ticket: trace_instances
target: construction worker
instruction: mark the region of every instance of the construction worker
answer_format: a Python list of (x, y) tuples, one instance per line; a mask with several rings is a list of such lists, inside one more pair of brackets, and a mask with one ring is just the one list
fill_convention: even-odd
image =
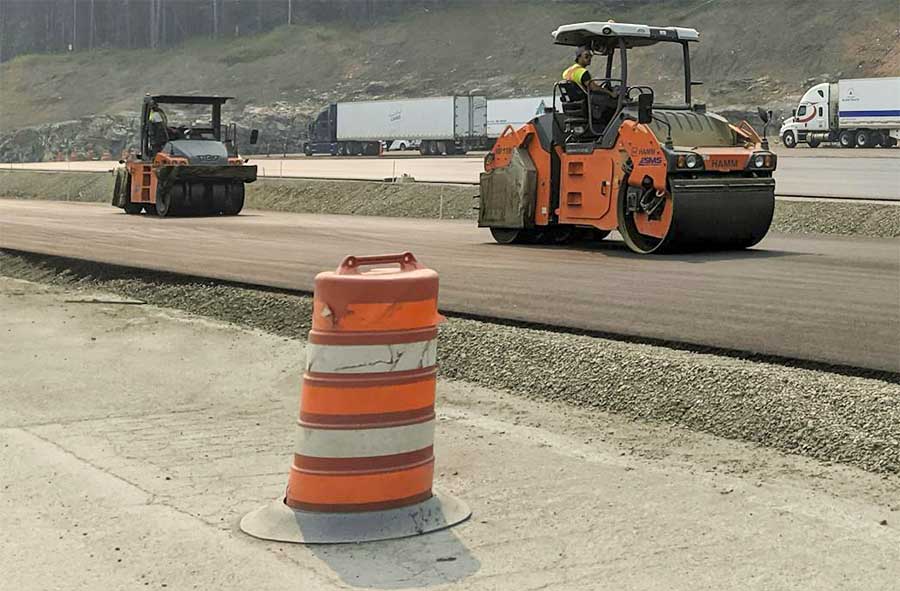
[(169, 138), (169, 133), (166, 114), (156, 102), (151, 102), (149, 108), (149, 116), (148, 120), (149, 126), (149, 137), (151, 150), (155, 154), (165, 145)]
[(562, 75), (563, 80), (575, 83), (583, 91), (590, 96), (594, 119), (599, 123), (605, 125), (614, 114), (617, 107), (618, 95), (607, 87), (609, 81), (600, 81), (593, 79), (587, 68), (592, 62), (593, 51), (587, 46), (579, 46), (576, 50), (575, 63), (564, 71)]

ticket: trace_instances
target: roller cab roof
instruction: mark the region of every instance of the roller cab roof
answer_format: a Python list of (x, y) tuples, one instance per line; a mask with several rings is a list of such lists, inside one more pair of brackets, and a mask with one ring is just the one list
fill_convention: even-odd
[(155, 95), (155, 96), (145, 96), (145, 102), (154, 101), (159, 104), (209, 104), (207, 105), (223, 104), (227, 101), (235, 97), (223, 96), (209, 96), (187, 95)]
[(623, 39), (627, 48), (651, 45), (661, 42), (699, 42), (699, 32), (694, 29), (678, 27), (657, 27), (639, 24), (619, 23), (612, 21), (604, 22), (585, 22), (566, 25), (561, 26), (551, 33), (555, 44), (571, 46), (587, 45), (597, 49), (616, 47), (619, 39)]

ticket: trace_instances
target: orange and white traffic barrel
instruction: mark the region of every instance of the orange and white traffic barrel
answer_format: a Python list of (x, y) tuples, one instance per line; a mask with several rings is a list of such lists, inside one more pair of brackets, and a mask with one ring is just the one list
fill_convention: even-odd
[[(311, 543), (354, 542), (402, 537), (445, 528), (469, 518), (470, 510), (458, 500), (433, 490), (435, 398), (438, 324), (443, 320), (438, 311), (438, 274), (420, 265), (411, 253), (365, 257), (346, 257), (335, 272), (322, 273), (316, 276), (312, 328), (309, 337), (294, 455), (284, 498), (245, 516), (240, 525), (246, 533), (264, 539)], [(383, 267), (395, 263), (399, 268)]]

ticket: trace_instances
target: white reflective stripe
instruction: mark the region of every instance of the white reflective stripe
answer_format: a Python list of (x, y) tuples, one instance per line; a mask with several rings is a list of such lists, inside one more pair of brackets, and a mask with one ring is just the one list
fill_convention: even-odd
[(435, 366), (437, 358), (437, 339), (425, 341), (397, 344), (371, 345), (332, 345), (308, 344), (306, 351), (306, 369), (311, 372), (332, 373), (373, 373), (406, 371)]
[(385, 456), (416, 451), (433, 445), (434, 435), (434, 419), (418, 424), (393, 427), (370, 429), (312, 429), (298, 425), (295, 453), (304, 456), (322, 458), (351, 458)]

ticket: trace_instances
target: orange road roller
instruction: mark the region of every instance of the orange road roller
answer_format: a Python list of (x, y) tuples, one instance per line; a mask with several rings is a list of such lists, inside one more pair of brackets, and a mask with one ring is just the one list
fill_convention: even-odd
[[(142, 105), (140, 136), (140, 152), (122, 161), (117, 169), (112, 204), (123, 209), (128, 214), (139, 214), (143, 211), (163, 217), (182, 214), (237, 215), (244, 206), (245, 184), (257, 180), (256, 165), (247, 165), (238, 152), (236, 138), (237, 130), (234, 124), (223, 129), (221, 113), (222, 107), (231, 97), (209, 96), (147, 95)], [(257, 143), (258, 130), (251, 130), (250, 143)]]
[[(629, 249), (642, 254), (675, 251), (741, 249), (757, 244), (768, 233), (774, 210), (776, 156), (769, 149), (764, 125), (762, 137), (744, 120), (738, 126), (692, 102), (692, 87), (701, 83), (691, 79), (690, 44), (700, 40), (696, 29), (628, 24), (609, 21), (580, 23), (562, 26), (552, 33), (556, 44), (577, 47), (580, 55), (605, 57), (605, 63), (590, 80), (562, 80), (554, 85), (553, 106), (519, 129), (507, 127), (488, 154), (480, 180), (479, 227), (489, 227), (497, 243), (561, 243), (581, 237), (601, 239), (616, 229)], [(655, 45), (676, 50), (664, 60), (634, 59), (640, 64), (655, 68), (652, 80), (672, 79), (671, 104), (658, 104), (654, 86), (629, 79), (629, 60)], [(767, 127), (770, 115), (761, 108), (758, 113)], [(671, 77), (680, 68), (684, 77)]]

